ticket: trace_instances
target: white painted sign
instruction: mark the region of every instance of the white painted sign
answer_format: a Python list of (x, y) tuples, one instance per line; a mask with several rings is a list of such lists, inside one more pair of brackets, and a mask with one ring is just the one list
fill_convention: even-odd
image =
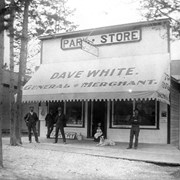
[(39, 106), (39, 120), (45, 120), (45, 118), (47, 114), (47, 106)]
[[(90, 40), (95, 46), (98, 45), (116, 44), (119, 43), (136, 42), (141, 40), (141, 31), (139, 30), (130, 30), (132, 31), (115, 32), (116, 33), (102, 34), (93, 36), (89, 36), (88, 38), (89, 42)], [(65, 50), (66, 49), (68, 49), (81, 48), (82, 44), (82, 41), (87, 39), (87, 36), (81, 36), (83, 37), (78, 37), (62, 39), (61, 44), (61, 48)]]
[(154, 54), (156, 55), (139, 56), (115, 58), (97, 59), (94, 60), (74, 62), (65, 62), (54, 64), (42, 64), (39, 69), (23, 88), (23, 101), (32, 101), (74, 100), (104, 99), (143, 99), (154, 99), (156, 98), (165, 102), (169, 102), (170, 82), (170, 75), (168, 69), (170, 65), (168, 54)]
[(82, 40), (82, 44), (81, 49), (89, 53), (98, 57), (99, 53), (99, 51), (97, 47), (96, 47), (92, 44), (86, 41)]

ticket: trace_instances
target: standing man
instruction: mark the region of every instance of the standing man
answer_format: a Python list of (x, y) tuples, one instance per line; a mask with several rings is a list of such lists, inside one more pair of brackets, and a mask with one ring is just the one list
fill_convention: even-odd
[(49, 113), (47, 114), (45, 118), (47, 129), (47, 138), (50, 138), (50, 135), (53, 130), (54, 126), (54, 120), (53, 111), (50, 109)]
[(131, 116), (130, 121), (131, 124), (130, 137), (129, 147), (126, 149), (131, 149), (133, 144), (133, 139), (135, 135), (135, 141), (134, 148), (137, 149), (138, 145), (138, 139), (140, 130), (139, 126), (141, 121), (141, 118), (140, 118), (138, 109), (135, 109), (133, 113), (133, 116)]
[(62, 134), (64, 144), (66, 144), (66, 140), (64, 130), (65, 125), (66, 127), (66, 118), (62, 111), (62, 108), (60, 107), (58, 107), (58, 113), (56, 117), (55, 118), (56, 126), (55, 141), (54, 143), (57, 143), (58, 139), (59, 129), (61, 132), (61, 136)]
[(29, 140), (30, 144), (32, 142), (31, 133), (32, 129), (35, 137), (35, 141), (38, 143), (39, 143), (38, 136), (36, 129), (36, 124), (38, 121), (38, 117), (36, 113), (34, 111), (34, 107), (32, 106), (30, 106), (30, 112), (25, 115), (24, 119), (28, 128), (28, 132)]

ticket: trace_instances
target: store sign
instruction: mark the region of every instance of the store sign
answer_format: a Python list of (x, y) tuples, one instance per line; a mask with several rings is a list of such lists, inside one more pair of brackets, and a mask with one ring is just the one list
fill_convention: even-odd
[[(113, 33), (97, 35), (93, 36), (89, 36), (88, 39), (89, 41), (93, 42), (93, 44), (94, 46), (99, 45), (115, 44), (119, 43), (136, 42), (141, 40), (141, 31), (139, 30), (134, 30), (130, 31), (126, 31)], [(82, 36), (84, 37), (80, 37), (70, 38), (62, 39), (61, 44), (61, 48), (65, 50), (65, 49), (69, 49), (80, 48), (82, 47), (82, 40), (87, 40), (87, 36)]]
[[(75, 139), (76, 137), (76, 133), (74, 132), (66, 132), (65, 135), (66, 139)], [(52, 131), (51, 136), (52, 137), (54, 138), (55, 136), (55, 131), (56, 130)], [(63, 138), (60, 132), (58, 135), (59, 136), (57, 137), (62, 139)]]
[(110, 58), (95, 60), (90, 60), (75, 62), (77, 61), (69, 62), (65, 62), (54, 64), (47, 64), (41, 65), (40, 69), (34, 75), (23, 88), (23, 95), (26, 99), (31, 101), (36, 100), (55, 100), (96, 99), (102, 98), (105, 99), (109, 97), (118, 99), (143, 98), (157, 99), (169, 103), (170, 83), (170, 73), (169, 69), (170, 65), (168, 54), (158, 55), (137, 56), (133, 57)]
[(97, 47), (90, 43), (86, 41), (82, 40), (82, 44), (81, 49), (89, 53), (98, 57), (99, 53), (99, 51)]

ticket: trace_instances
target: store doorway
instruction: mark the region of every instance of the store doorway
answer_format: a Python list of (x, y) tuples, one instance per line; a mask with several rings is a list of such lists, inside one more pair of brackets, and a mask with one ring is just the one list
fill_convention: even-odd
[(107, 102), (105, 101), (91, 101), (89, 104), (90, 107), (89, 110), (88, 126), (89, 128), (88, 133), (88, 137), (93, 138), (97, 128), (98, 123), (101, 123), (101, 127), (104, 135), (106, 138), (107, 130)]

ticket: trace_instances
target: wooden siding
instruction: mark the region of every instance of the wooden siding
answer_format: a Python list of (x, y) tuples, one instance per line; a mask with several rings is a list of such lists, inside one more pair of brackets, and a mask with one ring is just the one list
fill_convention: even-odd
[[(10, 96), (9, 98), (10, 92), (9, 88), (10, 84), (10, 71), (8, 70), (4, 70), (3, 73), (3, 98), (2, 102), (3, 106), (2, 109), (3, 107), (2, 120), (2, 132), (5, 133), (9, 133), (10, 129)], [(14, 86), (17, 87), (18, 81), (18, 73), (13, 72), (15, 73), (13, 73), (14, 82)], [(28, 81), (30, 78), (29, 76), (25, 76), (25, 80), (24, 83)], [(21, 127), (27, 129), (27, 128), (24, 124), (24, 126)]]
[(171, 108), (170, 106), (171, 110), (171, 118), (170, 122), (171, 120), (170, 129), (171, 127), (170, 132), (171, 132), (170, 137), (170, 143), (175, 146), (178, 147), (179, 145), (179, 131), (180, 133), (179, 124), (180, 116), (179, 118), (180, 102), (180, 95), (178, 86), (177, 86), (174, 81), (171, 85)]

